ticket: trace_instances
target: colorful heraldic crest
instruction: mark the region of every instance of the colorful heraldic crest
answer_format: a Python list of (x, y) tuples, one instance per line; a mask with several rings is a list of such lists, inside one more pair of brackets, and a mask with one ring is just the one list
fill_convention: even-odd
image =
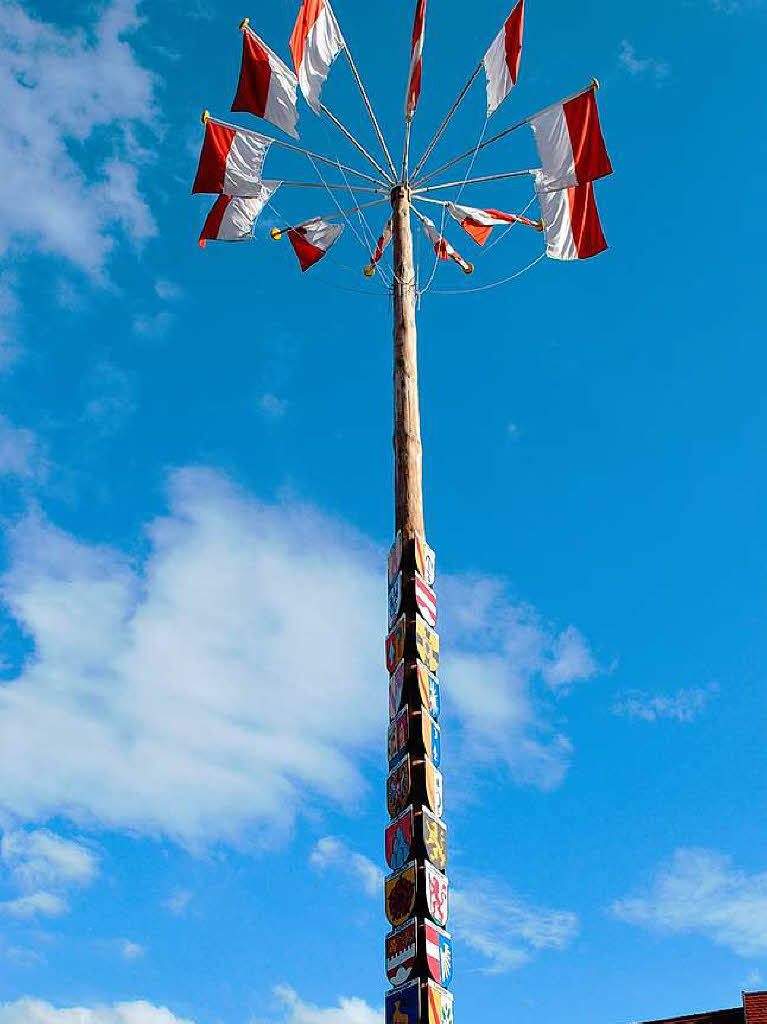
[(386, 993), (385, 1002), (385, 1024), (419, 1024), (420, 1016), (420, 980), (416, 981)]
[(409, 709), (406, 705), (396, 716), (389, 726), (388, 733), (388, 758), (390, 767), (394, 764), (407, 746), (409, 738)]
[(443, 812), (443, 780), (442, 773), (436, 768), (432, 762), (427, 759), (425, 763), (426, 783), (427, 795), (430, 807), (437, 817), (441, 819)]
[(388, 826), (385, 832), (385, 849), (386, 861), (391, 871), (397, 871), (407, 863), (412, 846), (414, 831), (414, 816), (413, 807), (410, 806)]
[(416, 615), (416, 641), (417, 655), (430, 673), (437, 674), (439, 666), (439, 636), (420, 615)]
[(436, 924), (443, 927), (447, 925), (448, 915), (448, 878), (427, 861), (424, 866), (426, 885), (427, 906), (429, 913)]
[(439, 718), (441, 708), (440, 701), (440, 687), (439, 682), (435, 676), (428, 672), (426, 666), (419, 661), (417, 667), (419, 687), (422, 705), (429, 710), (432, 717), (436, 720)]
[(441, 759), (441, 730), (430, 716), (423, 710), (420, 715), (424, 749), (427, 757), (433, 762), (435, 766), (439, 766)]
[(387, 779), (387, 806), (390, 818), (396, 818), (408, 804), (411, 786), (411, 772), (410, 755), (405, 755), (392, 770)]
[(417, 573), (414, 580), (415, 596), (418, 611), (430, 626), (436, 626), (437, 618), (437, 605), (436, 596), (433, 590), (424, 581)]
[(428, 986), (428, 1024), (453, 1024), (453, 994), (430, 980)]
[(389, 680), (389, 717), (390, 721), (394, 719), (401, 705), (404, 686), (405, 674), (404, 660), (399, 663)]
[(387, 977), (393, 986), (400, 986), (407, 982), (416, 963), (417, 955), (417, 920), (413, 918), (387, 935), (385, 941), (385, 961)]
[(400, 611), (402, 595), (402, 574), (400, 571), (388, 588), (388, 621), (389, 629), (391, 629), (397, 618)]
[(416, 533), (415, 538), (415, 558), (416, 570), (428, 586), (433, 586), (436, 578), (436, 560), (434, 551), (429, 547), (424, 538), (420, 533)]
[(388, 558), (388, 583), (391, 584), (399, 571), (401, 563), (403, 546), (402, 539), (402, 533), (400, 529), (397, 533), (395, 541), (390, 550)]
[(451, 937), (447, 932), (426, 920), (424, 924), (424, 932), (427, 964), (432, 977), (440, 986), (446, 986), (450, 984), (453, 974), (453, 964), (452, 941)]
[(393, 927), (397, 927), (401, 925), (413, 914), (416, 896), (416, 877), (417, 867), (416, 862), (412, 861), (403, 868), (389, 876), (385, 880), (385, 909), (387, 918)]
[(405, 644), (406, 620), (404, 614), (398, 621), (387, 637), (386, 642), (386, 662), (387, 668), (390, 674), (394, 672), (399, 662), (403, 660)]
[[(422, 811), (422, 827), (424, 844), (429, 860), (441, 871), (445, 870), (447, 863), (447, 826), (424, 807)], [(390, 864), (391, 868), (395, 866)]]

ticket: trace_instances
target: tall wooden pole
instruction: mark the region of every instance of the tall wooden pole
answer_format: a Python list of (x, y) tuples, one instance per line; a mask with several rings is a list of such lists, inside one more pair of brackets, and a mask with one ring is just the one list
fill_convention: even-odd
[(405, 544), (417, 533), (425, 536), (422, 489), (422, 453), (418, 389), (416, 321), (415, 317), (416, 287), (410, 214), (410, 189), (405, 185), (399, 184), (392, 189), (392, 230), (394, 265), (393, 300), (394, 320), (393, 329), (394, 351), (394, 430), (395, 490), (395, 530), (401, 530)]

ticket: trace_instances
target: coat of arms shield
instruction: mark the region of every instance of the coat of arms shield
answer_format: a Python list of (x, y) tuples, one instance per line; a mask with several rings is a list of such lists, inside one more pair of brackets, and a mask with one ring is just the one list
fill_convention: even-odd
[(439, 718), (441, 708), (440, 699), (440, 685), (436, 677), (430, 673), (422, 662), (418, 661), (417, 666), (418, 678), (421, 702), (435, 720)]
[(387, 976), (391, 984), (395, 986), (400, 986), (406, 983), (409, 979), (417, 958), (417, 919), (413, 918), (387, 935), (385, 941), (385, 964)]
[(402, 573), (399, 572), (389, 586), (388, 593), (388, 621), (389, 629), (391, 629), (395, 622), (400, 611), (402, 595)]
[(428, 985), (428, 1024), (453, 1024), (453, 994), (435, 983), (429, 980)]
[(393, 927), (397, 927), (405, 922), (413, 913), (416, 895), (416, 862), (412, 861), (385, 879), (385, 910), (387, 918)]
[(417, 656), (424, 664), (429, 672), (436, 674), (439, 667), (439, 636), (420, 615), (416, 615), (416, 640)]
[(406, 621), (404, 614), (397, 622), (387, 637), (386, 642), (386, 662), (387, 668), (390, 674), (394, 672), (397, 666), (404, 656)]
[(437, 618), (437, 606), (436, 595), (430, 586), (428, 586), (420, 575), (416, 573), (414, 580), (414, 587), (416, 603), (419, 612), (429, 625), (433, 627), (436, 626)]
[(394, 543), (390, 550), (388, 558), (388, 584), (392, 583), (400, 568), (402, 555), (402, 532), (398, 529)]
[(427, 920), (424, 924), (424, 934), (427, 964), (432, 978), (441, 986), (448, 986), (452, 980), (453, 972), (452, 938), (447, 932)]
[(440, 871), (444, 871), (447, 864), (447, 825), (423, 807), (422, 812), (422, 828), (424, 844), (428, 858)]
[(414, 831), (414, 808), (410, 806), (385, 829), (385, 851), (386, 861), (391, 871), (397, 871), (407, 863), (411, 850)]
[(436, 869), (431, 863), (425, 862), (424, 867), (426, 888), (427, 906), (429, 913), (436, 924), (442, 927), (446, 926), (448, 918), (448, 877)]
[(394, 766), (387, 779), (387, 806), (390, 818), (395, 818), (402, 812), (407, 805), (410, 797), (411, 779), (410, 755), (406, 755)]
[(431, 809), (439, 819), (443, 813), (443, 779), (442, 774), (428, 758), (425, 762), (426, 784), (427, 796)]
[(439, 727), (429, 715), (423, 710), (420, 717), (421, 721), (422, 737), (426, 756), (433, 762), (435, 766), (439, 766), (441, 758), (441, 731)]
[(389, 726), (388, 731), (388, 741), (387, 745), (389, 766), (391, 767), (407, 746), (409, 738), (409, 707), (406, 705), (396, 716)]
[(434, 585), (436, 573), (435, 571), (436, 565), (435, 553), (428, 545), (425, 539), (420, 533), (416, 533), (415, 538), (415, 558), (416, 570), (423, 578), (426, 583), (430, 586)]
[(420, 981), (416, 980), (402, 987), (386, 993), (385, 1000), (385, 1024), (418, 1024), (420, 1017)]
[(389, 683), (389, 717), (390, 721), (394, 719), (401, 706), (405, 676), (405, 668), (403, 659), (399, 664), (395, 670), (390, 676)]

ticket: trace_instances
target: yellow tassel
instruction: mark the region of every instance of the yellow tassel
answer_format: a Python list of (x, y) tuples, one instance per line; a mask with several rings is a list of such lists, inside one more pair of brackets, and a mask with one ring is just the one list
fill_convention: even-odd
[(249, 26), (249, 18), (245, 17), (239, 26), (239, 30), (242, 31), (247, 27)]
[(210, 117), (209, 111), (207, 109), (202, 112), (201, 117), (201, 121), (203, 125), (206, 125)]
[(465, 274), (470, 275), (474, 272), (474, 264), (467, 262), (465, 267), (463, 268)]
[(282, 232), (276, 228), (271, 228), (270, 235), (273, 240), (280, 240), (282, 236)]
[(363, 271), (364, 275), (368, 278), (374, 276), (375, 272), (375, 268), (372, 264), (364, 267)]

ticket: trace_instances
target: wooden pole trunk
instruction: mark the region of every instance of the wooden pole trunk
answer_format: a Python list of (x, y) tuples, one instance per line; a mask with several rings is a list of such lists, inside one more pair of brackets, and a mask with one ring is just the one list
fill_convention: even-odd
[(395, 490), (395, 530), (401, 530), (404, 544), (417, 532), (425, 536), (422, 489), (422, 453), (418, 389), (417, 356), (417, 337), (415, 313), (416, 288), (410, 213), (410, 189), (404, 185), (396, 185), (391, 194), (393, 212), (392, 227), (394, 266), (393, 298), (394, 318), (393, 332), (394, 340), (394, 430)]

